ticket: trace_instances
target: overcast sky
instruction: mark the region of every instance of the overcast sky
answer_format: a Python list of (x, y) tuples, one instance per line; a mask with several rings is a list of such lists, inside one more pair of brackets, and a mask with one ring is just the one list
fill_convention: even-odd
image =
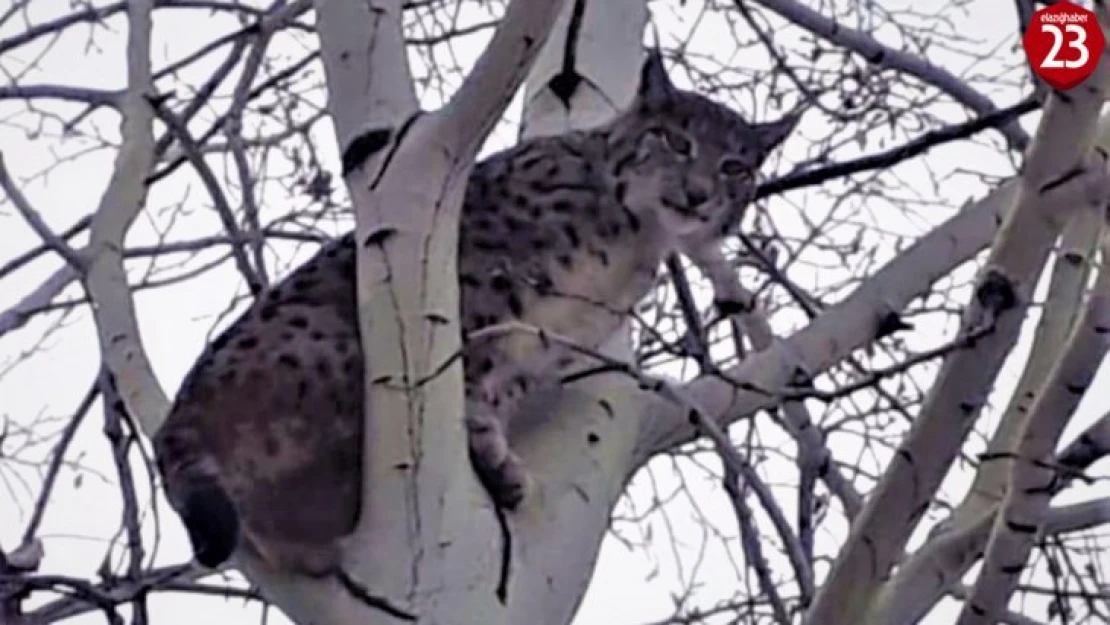
[[(647, 524), (618, 523), (616, 528), (625, 539), (643, 540), (650, 525), (653, 548), (629, 550), (620, 540), (606, 540), (591, 589), (575, 622), (579, 625), (646, 623), (674, 612), (671, 592), (686, 585), (696, 561), (700, 598), (731, 596), (737, 577), (738, 549), (727, 550), (704, 535), (691, 502), (671, 503), (671, 527), (658, 518)], [(43, 318), (0, 340), (0, 416), (22, 426), (35, 422), (36, 443), (19, 454), (18, 459), (45, 459), (53, 439), (89, 386), (99, 363), (89, 315), (84, 311), (69, 317), (35, 355), (13, 367), (57, 317)], [(104, 552), (104, 542), (119, 527), (119, 503), (111, 461), (101, 435), (101, 414), (94, 408), (67, 456), (86, 470), (63, 472), (40, 533), (47, 545), (45, 572), (92, 577)], [(60, 231), (93, 210), (110, 172), (112, 151), (103, 149), (45, 173), (58, 159), (58, 141), (27, 136), (21, 109), (0, 101), (0, 149), (18, 180), (38, 176), (26, 184), (25, 193), (51, 226)], [(168, 289), (142, 292), (137, 298), (143, 337), (156, 374), (171, 394), (201, 348), (207, 332), (232, 295), (243, 292), (237, 275), (229, 263), (203, 278)], [(23, 83), (53, 82), (106, 89), (122, 88), (123, 21), (115, 18), (112, 30), (79, 28), (51, 45), (42, 68), (21, 78)], [(148, 214), (141, 217), (127, 240), (132, 245), (147, 243), (173, 220), (175, 240), (215, 233), (218, 223), (207, 210), (173, 218), (174, 204), (181, 201), (194, 208), (207, 205), (199, 184), (179, 177), (152, 193)], [(255, 622), (259, 607), (239, 600), (160, 594), (150, 600), (156, 625), (204, 622)], [(227, 30), (227, 24), (200, 12), (157, 12), (154, 52), (155, 67), (178, 58)], [(0, 458), (0, 545), (7, 551), (17, 546), (39, 485), (32, 467)], [(1000, 3), (982, 0), (966, 13), (954, 17), (970, 41), (967, 48), (988, 52), (1014, 29), (1011, 4), (1003, 3), (1004, 19), (993, 14)], [(966, 146), (938, 150), (928, 160), (933, 171), (968, 169), (1008, 174), (1007, 162), (982, 148)], [(907, 189), (919, 187), (932, 197), (946, 197), (953, 208), (969, 198), (981, 196), (984, 188), (965, 177), (953, 176), (943, 189), (934, 189), (924, 166), (910, 166), (900, 176)], [(0, 311), (19, 300), (61, 265), (51, 257), (0, 281)], [(0, 263), (38, 244), (37, 239), (10, 207), (0, 202)], [(163, 504), (156, 563), (171, 564), (189, 558), (189, 547), (175, 515)], [(650, 504), (654, 493), (669, 492), (677, 480), (666, 465), (634, 481), (636, 508), (623, 505), (616, 513), (623, 517)], [(695, 500), (700, 513), (717, 519), (734, 534), (728, 501), (707, 484), (692, 486), (706, 492)], [(700, 3), (690, 1), (677, 17), (659, 9), (665, 32), (689, 30)], [(727, 25), (706, 26), (691, 48), (712, 52)], [(969, 60), (940, 50), (932, 61), (963, 72)], [(1001, 86), (989, 95), (1002, 107), (1015, 102), (1018, 92)], [(105, 136), (115, 136), (116, 117), (102, 113), (94, 118)], [(920, 232), (923, 224), (900, 217), (882, 226)], [(1108, 407), (1087, 401), (1074, 428)], [(319, 151), (331, 151), (330, 124), (320, 124)], [(286, 199), (270, 190), (270, 217), (287, 207)], [(491, 144), (502, 145), (513, 139), (509, 127), (501, 128)], [(23, 29), (16, 19), (0, 30), (0, 40)], [(22, 69), (6, 55), (0, 65), (9, 75)], [(20, 62), (36, 60), (30, 49), (11, 56)], [(61, 153), (74, 154), (82, 142), (70, 139)], [(24, 444), (17, 430), (2, 449)], [(103, 616), (95, 613), (72, 623), (102, 622)], [(668, 545), (671, 530), (682, 537), (673, 552)], [(155, 523), (143, 525), (150, 542), (156, 537)], [(468, 63), (477, 47), (470, 46), (459, 60)], [(58, 123), (46, 123), (45, 134), (56, 134)], [(802, 284), (820, 277), (792, 275)], [(975, 71), (990, 74), (990, 66), (980, 64)], [(149, 484), (139, 483), (141, 496), (149, 491)], [(925, 334), (921, 344), (940, 342)], [(818, 538), (840, 541), (842, 534)], [(1004, 379), (1013, 382), (1012, 365)], [(951, 213), (929, 218), (934, 223)]]

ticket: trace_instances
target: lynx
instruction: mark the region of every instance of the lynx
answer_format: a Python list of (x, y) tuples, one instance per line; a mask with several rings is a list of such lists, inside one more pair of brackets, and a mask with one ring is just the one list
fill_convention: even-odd
[[(507, 442), (510, 420), (525, 394), (552, 385), (577, 360), (569, 349), (529, 333), (507, 332), (472, 341), (465, 337), (491, 325), (516, 321), (594, 348), (609, 337), (650, 289), (665, 254), (712, 242), (735, 227), (756, 186), (755, 177), (765, 158), (794, 129), (799, 117), (791, 114), (774, 123), (752, 124), (719, 103), (672, 86), (658, 54), (650, 54), (641, 70), (639, 90), (628, 108), (609, 123), (589, 130), (528, 140), (477, 163), (468, 182), (459, 228), (458, 275), (464, 344), (465, 416), (472, 466), (497, 506), (512, 511), (524, 500), (531, 478)], [(357, 317), (353, 233), (330, 243), (265, 294), (206, 348), (182, 383), (169, 416), (153, 441), (170, 503), (184, 521), (197, 561), (214, 568), (242, 547), (274, 566), (309, 575), (325, 575), (338, 565), (335, 540), (353, 531), (360, 503), (363, 414), (363, 364)]]

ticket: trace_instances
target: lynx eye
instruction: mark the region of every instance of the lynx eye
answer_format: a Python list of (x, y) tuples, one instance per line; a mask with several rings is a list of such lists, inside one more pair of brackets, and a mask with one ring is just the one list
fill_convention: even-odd
[(692, 142), (686, 137), (676, 132), (665, 132), (664, 136), (667, 143), (670, 148), (680, 155), (685, 156), (690, 156), (693, 150)]
[(743, 161), (737, 158), (724, 158), (719, 165), (719, 171), (724, 175), (731, 177), (742, 176), (746, 178), (751, 178), (751, 170)]

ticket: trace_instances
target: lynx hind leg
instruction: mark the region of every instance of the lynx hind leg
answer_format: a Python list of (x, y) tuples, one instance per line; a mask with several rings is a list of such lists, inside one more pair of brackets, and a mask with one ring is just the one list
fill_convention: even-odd
[(243, 500), (242, 485), (229, 482), (216, 459), (201, 442), (199, 432), (190, 422), (196, 420), (175, 412), (170, 415), (162, 429), (154, 437), (153, 444), (159, 472), (162, 476), (168, 500), (181, 519), (193, 550), (195, 561), (208, 568), (216, 568), (228, 561), (241, 548), (275, 569), (295, 572), (312, 577), (322, 577), (335, 572), (340, 558), (338, 544), (300, 544), (273, 536), (273, 530), (261, 535), (249, 516), (245, 516), (234, 502)]
[(167, 422), (166, 426), (155, 436), (154, 445), (158, 465), (164, 481), (168, 499), (181, 518), (197, 561), (205, 567), (215, 568), (230, 558), (239, 543), (241, 527), (238, 511), (228, 493), (220, 483), (216, 462), (206, 453), (188, 432), (174, 426), (173, 422)]

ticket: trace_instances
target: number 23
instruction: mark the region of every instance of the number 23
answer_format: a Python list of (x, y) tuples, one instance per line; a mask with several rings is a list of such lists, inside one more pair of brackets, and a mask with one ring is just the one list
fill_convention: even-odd
[[(1077, 24), (1066, 24), (1063, 32), (1057, 24), (1041, 24), (1041, 31), (1050, 33), (1054, 41), (1048, 54), (1042, 62), (1040, 67), (1047, 68), (1074, 68), (1084, 66), (1089, 61), (1089, 51), (1085, 44), (1086, 36), (1085, 30)], [(1067, 42), (1069, 47), (1079, 50), (1078, 59), (1072, 60), (1062, 60), (1057, 58), (1065, 38), (1064, 31), (1075, 34), (1075, 38)]]

